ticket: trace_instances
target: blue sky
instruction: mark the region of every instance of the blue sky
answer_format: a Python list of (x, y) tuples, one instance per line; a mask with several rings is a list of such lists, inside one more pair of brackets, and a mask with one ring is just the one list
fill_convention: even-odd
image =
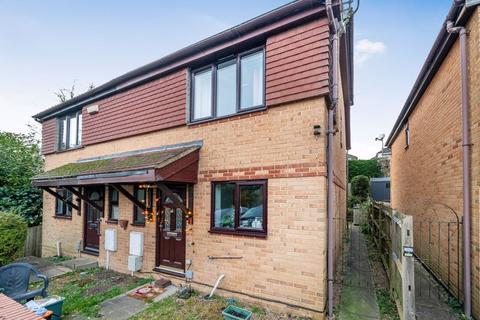
[[(57, 103), (57, 99), (53, 93), (59, 88), (70, 87), (75, 80), (79, 92), (84, 91), (90, 83), (98, 85), (135, 68), (157, 59), (167, 54), (288, 2), (279, 0), (209, 1), (92, 1), (38, 0), (10, 1), (0, 0), (0, 112), (0, 130), (25, 132), (33, 114)], [(380, 133), (388, 134), (403, 104), (447, 13), (451, 0), (362, 0), (355, 22), (356, 63), (355, 70), (355, 104), (352, 108), (352, 153), (363, 158), (370, 158), (380, 146), (373, 139)]]

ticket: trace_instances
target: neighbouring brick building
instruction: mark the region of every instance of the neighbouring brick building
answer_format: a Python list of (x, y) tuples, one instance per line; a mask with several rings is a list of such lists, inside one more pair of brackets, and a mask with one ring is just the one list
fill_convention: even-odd
[[(464, 280), (471, 285), (473, 316), (480, 318), (480, 249), (479, 245), (480, 143), (480, 13), (477, 5), (465, 5), (461, 1), (454, 4), (405, 104), (387, 141), (387, 146), (392, 147), (391, 170), (392, 187), (391, 192), (391, 203), (393, 208), (414, 216), (414, 237), (416, 254), (449, 289), (452, 294), (464, 302)], [(471, 216), (471, 228), (467, 228), (471, 235), (471, 281), (464, 277), (463, 229), (464, 215), (463, 151), (464, 145), (469, 145), (471, 149), (469, 153), (471, 159), (470, 174), (471, 202), (470, 206)], [(467, 131), (471, 137), (471, 144), (462, 139), (462, 86), (461, 47), (458, 33), (448, 33), (446, 25), (446, 21), (453, 21), (455, 26), (465, 26), (466, 32), (467, 71), (466, 86), (469, 91), (466, 100), (469, 104)]]
[[(296, 1), (128, 73), (86, 93), (33, 116), (43, 127), (42, 151), (45, 156), (46, 172), (34, 179), (33, 184), (44, 189), (43, 256), (55, 255), (59, 243), (65, 255), (87, 255), (98, 260), (99, 264), (118, 271), (166, 277), (179, 281), (192, 276), (192, 285), (205, 290), (211, 288), (221, 274), (225, 275), (219, 291), (299, 313), (323, 317), (327, 301), (327, 116), (331, 103), (332, 72), (338, 71), (339, 99), (335, 114), (335, 133), (333, 141), (334, 206), (332, 210), (338, 227), (346, 212), (346, 154), (349, 147), (349, 108), (352, 103), (352, 66), (351, 23), (340, 37), (338, 59), (332, 56), (330, 42), (332, 34), (324, 1)], [(342, 229), (337, 228), (331, 242), (338, 247), (341, 243)], [(334, 6), (334, 15), (340, 17), (339, 6)]]

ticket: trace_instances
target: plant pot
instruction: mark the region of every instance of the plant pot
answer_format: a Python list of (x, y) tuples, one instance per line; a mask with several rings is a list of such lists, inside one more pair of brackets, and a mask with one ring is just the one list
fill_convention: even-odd
[(124, 229), (125, 231), (128, 225), (128, 220), (119, 220), (119, 223), (120, 227)]
[(251, 318), (253, 313), (249, 311), (238, 307), (233, 305), (229, 305), (225, 310), (223, 310), (222, 314), (225, 320), (247, 320)]

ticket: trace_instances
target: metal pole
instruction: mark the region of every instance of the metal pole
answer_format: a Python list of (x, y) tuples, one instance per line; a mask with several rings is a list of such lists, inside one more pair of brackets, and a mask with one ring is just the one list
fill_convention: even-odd
[(470, 133), (470, 122), (468, 92), (468, 77), (467, 44), (467, 32), (465, 28), (461, 28), (460, 33), (461, 60), (462, 78), (462, 123), (463, 131), (462, 135), (463, 145), (463, 189), (464, 187), (463, 197), (464, 225), (463, 223), (464, 233), (464, 309), (465, 315), (469, 320), (471, 317), (471, 234), (470, 230), (471, 222), (471, 188), (470, 165), (470, 154), (471, 150)]
[(468, 67), (467, 37), (468, 33), (464, 26), (459, 26), (455, 27), (453, 21), (447, 21), (447, 33), (458, 33), (460, 42), (461, 76), (461, 94), (462, 104), (461, 108), (462, 114), (462, 123), (463, 171), (463, 256), (464, 260), (463, 263), (464, 279), (463, 283), (464, 291), (464, 312), (467, 319), (471, 319), (471, 177), (470, 164), (471, 160), (470, 155), (471, 151), (470, 130), (469, 98)]

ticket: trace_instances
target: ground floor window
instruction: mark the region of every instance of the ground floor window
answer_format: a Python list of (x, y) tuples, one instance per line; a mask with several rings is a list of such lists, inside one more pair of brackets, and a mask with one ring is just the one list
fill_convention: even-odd
[[(72, 207), (65, 202), (57, 198), (56, 197), (55, 215), (61, 217), (71, 217), (72, 215)], [(68, 190), (63, 188), (60, 188), (56, 190), (59, 195), (67, 200), (71, 202), (73, 201), (73, 196), (72, 192)]]
[(212, 201), (211, 224), (211, 231), (216, 232), (265, 235), (267, 231), (267, 180), (256, 180), (254, 181), (240, 181), (218, 182), (212, 183)]
[[(153, 200), (153, 188), (146, 186), (134, 186), (134, 194), (135, 198), (146, 206), (147, 212), (152, 210)], [(134, 205), (134, 212), (133, 223), (137, 225), (145, 225), (145, 216), (146, 212), (142, 211), (138, 206)]]
[(118, 221), (119, 217), (119, 191), (111, 187), (109, 189), (109, 211), (108, 220), (111, 221)]

